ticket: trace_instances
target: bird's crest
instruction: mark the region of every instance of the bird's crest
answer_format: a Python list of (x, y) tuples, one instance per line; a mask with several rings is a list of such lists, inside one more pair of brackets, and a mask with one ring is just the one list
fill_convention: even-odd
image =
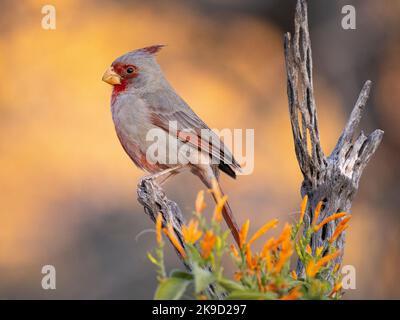
[(150, 54), (155, 54), (159, 52), (165, 45), (161, 44), (157, 44), (159, 45), (155, 45), (142, 48), (137, 50), (138, 51), (144, 52)]

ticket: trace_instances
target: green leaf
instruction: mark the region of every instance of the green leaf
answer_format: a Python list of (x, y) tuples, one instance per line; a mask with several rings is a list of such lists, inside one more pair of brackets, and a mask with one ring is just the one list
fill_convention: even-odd
[(157, 265), (159, 265), (159, 263), (153, 256), (149, 251), (147, 254), (148, 259), (154, 264)]
[(296, 251), (301, 261), (304, 262), (304, 258), (300, 248), (299, 243), (296, 243), (295, 246)]
[(172, 270), (170, 276), (172, 278), (178, 278), (186, 280), (193, 280), (193, 276), (192, 274), (185, 271), (180, 270), (176, 269), (174, 270)]
[(218, 284), (224, 288), (225, 290), (229, 292), (238, 291), (244, 290), (244, 286), (239, 283), (228, 279), (222, 278), (223, 279), (218, 280)]
[(193, 270), (192, 272), (194, 277), (195, 291), (197, 293), (199, 293), (206, 289), (209, 285), (215, 281), (215, 278), (213, 274), (209, 271), (202, 268), (197, 265), (199, 264), (193, 264)]
[(187, 245), (186, 249), (188, 250), (190, 258), (193, 262), (194, 263), (199, 263), (203, 262), (203, 260), (200, 254), (198, 249), (194, 246), (190, 245)]
[(223, 241), (226, 241), (228, 237), (231, 233), (229, 229), (223, 233), (222, 237)]
[(222, 241), (220, 237), (217, 237), (216, 240), (215, 246), (217, 253), (220, 249), (221, 250), (222, 245)]
[(239, 291), (234, 291), (230, 294), (228, 295), (227, 300), (272, 300), (277, 299), (277, 295), (271, 292), (263, 293), (262, 293), (255, 291), (245, 290), (241, 290)]
[(154, 299), (157, 300), (177, 300), (182, 296), (190, 282), (190, 281), (179, 278), (169, 278), (163, 281), (158, 287), (155, 293)]
[(302, 280), (298, 280), (290, 279), (291, 280), (287, 280), (288, 284), (290, 287), (294, 287), (304, 285), (306, 285), (306, 282)]

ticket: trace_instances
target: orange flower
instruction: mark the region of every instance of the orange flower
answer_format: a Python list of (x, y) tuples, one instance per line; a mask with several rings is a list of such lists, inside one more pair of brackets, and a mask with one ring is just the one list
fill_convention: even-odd
[(290, 224), (286, 223), (282, 232), (280, 236), (277, 241), (280, 242), (282, 242), (290, 238), (291, 234), (291, 228)]
[(291, 242), (290, 237), (287, 237), (282, 243), (282, 247), (280, 252), (279, 259), (276, 264), (274, 270), (277, 273), (281, 272), (282, 269), (285, 264), (291, 256), (293, 252), (293, 247)]
[(340, 254), (340, 249), (339, 251), (335, 251), (335, 252), (328, 255), (327, 255), (319, 260), (315, 263), (314, 260), (310, 260), (306, 268), (306, 273), (308, 277), (315, 277), (315, 276), (323, 266), (327, 264), (330, 261), (334, 259)]
[(213, 218), (213, 220), (217, 222), (221, 222), (222, 218), (222, 209), (223, 209), (228, 197), (225, 194), (223, 197), (219, 199), (216, 206), (215, 207)]
[(161, 230), (162, 228), (162, 214), (159, 212), (156, 218), (156, 239), (158, 244), (161, 244), (162, 242)]
[(252, 270), (255, 268), (255, 264), (254, 262), (253, 255), (252, 253), (249, 245), (247, 245), (246, 248), (246, 257), (247, 267)]
[(213, 231), (210, 230), (206, 232), (200, 244), (201, 248), (201, 253), (203, 257), (203, 258), (208, 259), (214, 247), (216, 241), (216, 237), (213, 232)]
[(262, 282), (260, 269), (258, 267), (256, 274), (257, 279), (257, 283), (258, 287), (261, 292), (264, 292), (264, 288), (265, 289)]
[(233, 255), (237, 258), (239, 257), (239, 254), (236, 248), (232, 243), (230, 246), (230, 249)]
[(306, 275), (309, 277), (314, 277), (317, 273), (319, 270), (320, 269), (316, 269), (316, 266), (314, 261), (312, 260), (311, 259), (307, 265), (306, 270)]
[(199, 222), (196, 220), (195, 222), (192, 218), (192, 221), (191, 219), (187, 228), (186, 225), (183, 225), (182, 228), (182, 233), (184, 241), (189, 244), (193, 244), (201, 237), (202, 233), (202, 231), (198, 230), (198, 226)]
[[(326, 218), (320, 223), (316, 226), (315, 225), (314, 230), (315, 232), (322, 228), (323, 226), (329, 222), (343, 217), (347, 215), (347, 213), (343, 212), (339, 213), (338, 213), (331, 215), (332, 216)], [(349, 218), (350, 220), (350, 215)]]
[(336, 251), (323, 257), (319, 260), (318, 259), (317, 266), (323, 267), (321, 266), (323, 266), (340, 255), (341, 251), (339, 250), (337, 251)]
[(242, 227), (240, 231), (239, 236), (240, 248), (242, 249), (245, 242), (246, 242), (249, 226), (249, 224), (250, 222), (248, 218)]
[(293, 252), (293, 246), (291, 240), (291, 227), (287, 222), (281, 234), (273, 246), (276, 247), (280, 244), (281, 244), (281, 248), (278, 261), (277, 261), (275, 265), (274, 272), (275, 272), (279, 273), (287, 261), (291, 256)]
[(350, 219), (351, 219), (351, 215), (349, 215), (347, 216), (340, 221), (338, 225), (343, 225), (347, 224)]
[(332, 237), (329, 242), (332, 243), (333, 243), (342, 232), (348, 228), (348, 222), (351, 218), (351, 216), (347, 216), (343, 220), (342, 219), (336, 227), (335, 231)]
[(288, 294), (280, 298), (280, 300), (294, 300), (299, 299), (302, 295), (302, 294), (299, 287), (295, 287), (295, 288), (291, 290)]
[(291, 235), (291, 226), (287, 223), (286, 223), (283, 230), (280, 235), (275, 244), (276, 246), (288, 239), (290, 239)]
[(266, 265), (268, 272), (271, 272), (273, 269), (273, 264), (272, 257), (269, 251), (266, 252), (264, 258), (265, 256)]
[(234, 278), (236, 281), (240, 281), (242, 279), (243, 273), (241, 272), (235, 272), (234, 274)]
[(195, 203), (195, 208), (197, 213), (202, 213), (206, 206), (204, 199), (204, 190), (202, 190), (198, 192)]
[(307, 244), (306, 248), (306, 252), (311, 255), (312, 254), (312, 250), (309, 244)]
[(336, 273), (339, 269), (340, 268), (340, 264), (338, 262), (333, 269), (332, 273)]
[(340, 281), (336, 283), (333, 288), (331, 294), (330, 292), (330, 296), (332, 296), (336, 293), (340, 291), (342, 287), (342, 285), (341, 281)]
[(248, 245), (250, 245), (257, 239), (262, 235), (268, 231), (269, 229), (274, 228), (275, 228), (278, 223), (278, 220), (276, 219), (274, 219), (267, 223), (263, 226), (254, 234), (250, 240), (249, 239)]
[(268, 284), (263, 288), (265, 288), (264, 291), (269, 292), (267, 291), (275, 292), (279, 290), (279, 289), (275, 284), (271, 283), (269, 284)]
[(340, 222), (336, 228), (334, 233), (329, 241), (330, 245), (331, 244), (338, 238), (340, 234), (348, 228), (348, 225), (344, 223)]
[(318, 246), (320, 247), (317, 247), (316, 251), (316, 255), (318, 258), (321, 254), (324, 248), (323, 246)]
[(268, 239), (263, 247), (262, 252), (261, 250), (261, 255), (262, 257), (266, 257), (266, 254), (270, 252), (269, 251), (275, 246), (275, 241), (273, 237), (269, 239)]
[(294, 280), (297, 280), (297, 275), (295, 271), (293, 270), (292, 269), (291, 275)]
[(274, 271), (277, 273), (281, 272), (283, 267), (288, 260), (292, 254), (291, 252), (289, 253), (282, 253), (279, 255), (279, 259), (275, 265), (275, 267)]
[(314, 216), (312, 224), (314, 226), (317, 222), (319, 215), (320, 214), (323, 203), (321, 200), (317, 205), (316, 209), (315, 210)]
[(163, 228), (164, 233), (167, 235), (173, 245), (183, 258), (186, 258), (186, 253), (178, 239), (173, 229), (173, 228), (172, 224), (168, 223), (168, 228)]
[(300, 221), (299, 219), (300, 225), (303, 221), (307, 205), (308, 199), (308, 195), (305, 195), (302, 201), (301, 206), (300, 217)]

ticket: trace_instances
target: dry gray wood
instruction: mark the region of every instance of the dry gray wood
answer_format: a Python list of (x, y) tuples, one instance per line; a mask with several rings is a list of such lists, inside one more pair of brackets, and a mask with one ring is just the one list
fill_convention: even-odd
[[(168, 223), (172, 224), (173, 228), (178, 239), (184, 248), (184, 244), (182, 234), (182, 226), (185, 222), (184, 218), (178, 205), (167, 198), (163, 189), (153, 180), (144, 178), (139, 182), (137, 190), (138, 199), (139, 203), (143, 205), (145, 213), (149, 216), (154, 223), (155, 223), (158, 213), (161, 212), (163, 219), (163, 227), (167, 227)], [(178, 257), (182, 258), (177, 250)], [(185, 264), (188, 269), (189, 267)]]
[[(308, 195), (309, 201), (304, 220), (306, 227), (310, 225), (316, 207), (319, 201), (323, 201), (323, 206), (318, 221), (338, 212), (350, 212), (353, 199), (358, 189), (359, 183), (363, 170), (381, 142), (383, 135), (383, 131), (378, 129), (367, 136), (362, 132), (357, 135), (357, 130), (368, 99), (371, 87), (371, 80), (365, 83), (347, 123), (332, 153), (327, 157), (321, 148), (318, 125), (317, 112), (314, 95), (313, 80), (313, 70), (311, 44), (308, 27), (307, 0), (298, 0), (295, 15), (295, 30), (293, 38), (289, 32), (285, 36), (284, 47), (287, 75), (287, 90), (289, 105), (289, 110), (296, 156), (304, 179), (301, 186), (301, 197)], [(322, 246), (326, 249), (328, 245), (328, 241), (333, 234), (338, 221), (332, 221), (323, 228), (312, 237), (312, 249)], [(342, 253), (336, 262), (341, 263), (345, 244), (345, 233), (343, 233), (334, 244)], [(300, 277), (304, 274), (304, 267), (299, 260), (297, 267), (297, 272)]]

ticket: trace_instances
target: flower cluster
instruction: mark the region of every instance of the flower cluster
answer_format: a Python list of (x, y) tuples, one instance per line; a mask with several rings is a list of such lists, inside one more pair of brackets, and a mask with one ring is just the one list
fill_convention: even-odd
[[(347, 228), (351, 215), (341, 212), (333, 214), (318, 223), (322, 202), (317, 205), (310, 226), (305, 227), (303, 220), (308, 202), (307, 196), (302, 200), (299, 222), (292, 224), (286, 224), (277, 238), (271, 237), (265, 240), (261, 250), (256, 253), (251, 245), (263, 237), (269, 230), (277, 227), (278, 220), (274, 219), (265, 224), (250, 237), (249, 232), (250, 220), (246, 221), (240, 229), (240, 246), (229, 245), (227, 239), (230, 232), (221, 230), (222, 210), (227, 198), (218, 192), (218, 188), (214, 186), (211, 191), (218, 200), (210, 223), (203, 215), (206, 206), (204, 200), (204, 191), (199, 192), (196, 200), (194, 216), (187, 225), (182, 226), (183, 243), (180, 242), (171, 224), (167, 223), (167, 227), (162, 228), (162, 215), (158, 215), (156, 223), (156, 234), (158, 246), (155, 250), (155, 255), (149, 253), (148, 257), (158, 268), (159, 285), (155, 294), (155, 299), (180, 299), (185, 292), (191, 292), (196, 299), (212, 299), (216, 298), (237, 299), (339, 299), (341, 295), (341, 279), (339, 270), (340, 265), (333, 263), (342, 252), (336, 250), (334, 244), (338, 237)], [(167, 276), (164, 265), (162, 231), (166, 235), (191, 271), (174, 270)], [(312, 235), (328, 223), (335, 220), (339, 221), (333, 234), (325, 247), (310, 248)], [(222, 261), (225, 255), (230, 255), (236, 270), (230, 279), (225, 273)], [(298, 257), (305, 268), (301, 275), (290, 267), (294, 256)]]

